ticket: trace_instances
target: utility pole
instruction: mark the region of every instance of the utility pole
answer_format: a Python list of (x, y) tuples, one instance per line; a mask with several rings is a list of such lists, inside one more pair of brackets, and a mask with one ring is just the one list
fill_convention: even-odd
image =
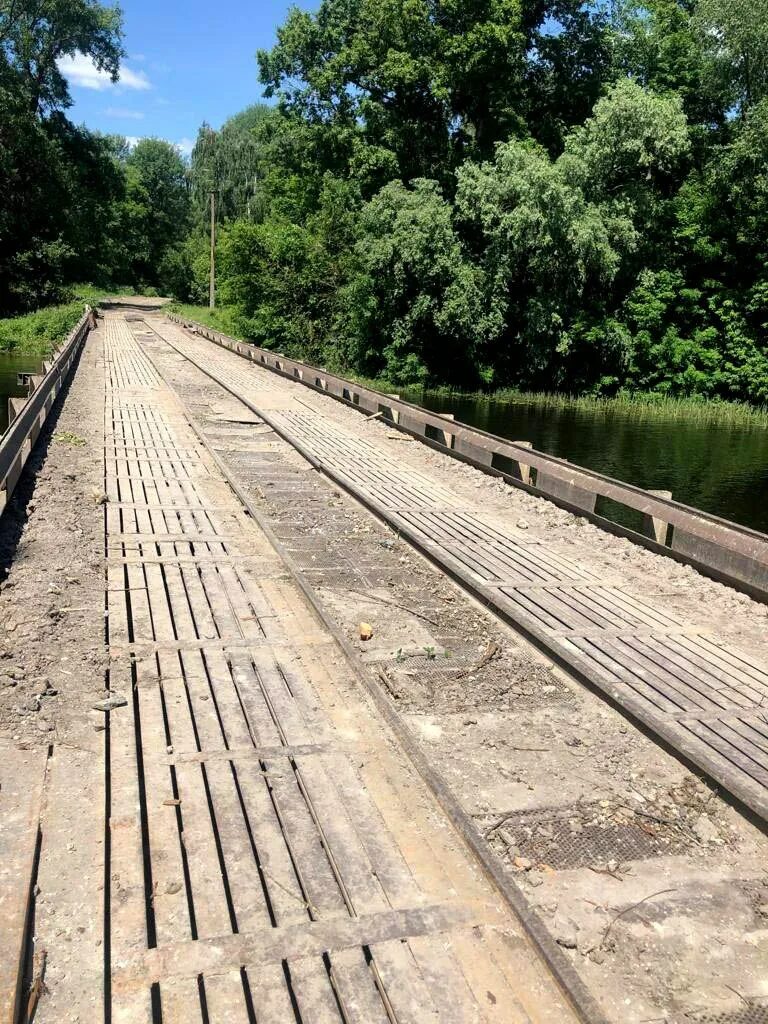
[(210, 231), (210, 272), (209, 295), (209, 308), (213, 310), (215, 307), (215, 193), (212, 189), (210, 193), (211, 216)]

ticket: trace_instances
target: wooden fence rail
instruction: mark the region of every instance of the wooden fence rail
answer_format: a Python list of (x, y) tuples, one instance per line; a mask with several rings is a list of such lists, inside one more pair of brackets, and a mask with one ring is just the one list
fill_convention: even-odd
[[(510, 441), (403, 400), (396, 395), (387, 395), (294, 359), (235, 339), (198, 323), (170, 315), (170, 320), (276, 373), (328, 395), (367, 415), (378, 414), (384, 421), (435, 448), (494, 475), (501, 476), (510, 483), (584, 517), (603, 528), (689, 565), (709, 576), (744, 591), (759, 600), (768, 602), (768, 535), (679, 503), (665, 493), (645, 490), (533, 449), (528, 442)], [(627, 510), (637, 521), (636, 529), (611, 519), (611, 502)]]
[(9, 426), (0, 439), (0, 513), (7, 503), (52, 406), (66, 379), (88, 330), (88, 321), (85, 314), (52, 357), (43, 363), (43, 375), (31, 374), (29, 382), (30, 393), (26, 399), (9, 398)]

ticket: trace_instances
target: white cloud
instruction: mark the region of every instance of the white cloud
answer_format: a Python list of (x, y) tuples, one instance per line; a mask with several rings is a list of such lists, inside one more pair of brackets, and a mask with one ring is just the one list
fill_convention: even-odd
[(57, 62), (58, 68), (71, 85), (97, 91), (117, 89), (147, 90), (151, 88), (151, 83), (143, 71), (136, 72), (124, 65), (120, 68), (119, 79), (118, 83), (112, 83), (109, 75), (106, 71), (98, 69), (89, 57), (81, 53), (77, 53), (73, 56), (67, 56), (60, 58)]
[[(177, 148), (183, 157), (189, 157), (195, 144), (194, 140), (187, 138), (183, 138), (176, 142), (168, 141)], [(133, 149), (146, 136), (133, 136), (127, 135), (125, 138), (129, 148)]]
[(105, 109), (105, 115), (116, 118), (135, 120), (140, 120), (144, 119), (145, 115), (142, 111), (121, 107), (114, 107), (110, 106)]

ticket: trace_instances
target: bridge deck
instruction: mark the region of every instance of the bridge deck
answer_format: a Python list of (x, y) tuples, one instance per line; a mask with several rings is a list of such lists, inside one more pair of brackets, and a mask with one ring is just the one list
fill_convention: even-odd
[(637, 594), (624, 580), (621, 562), (615, 558), (608, 576), (584, 565), (561, 544), (549, 542), (465, 500), (432, 475), (409, 466), (388, 446), (362, 435), (325, 413), (322, 402), (304, 387), (248, 363), (240, 357), (166, 323), (156, 328), (169, 344), (246, 402), (318, 467), (350, 491), (560, 661), (568, 666), (762, 817), (768, 817), (768, 667), (733, 644), (712, 635), (707, 622), (684, 621), (669, 610), (669, 602)]
[[(652, 801), (616, 822), (598, 809), (607, 790), (625, 810), (642, 781), (641, 759), (656, 790), (686, 790), (689, 774), (590, 694), (584, 738), (612, 727), (629, 750), (626, 774), (613, 750), (575, 771), (556, 744), (578, 742), (566, 724), (585, 689), (550, 669), (514, 632), (484, 613), (481, 633), (467, 621), (478, 607), (414, 554), (386, 551), (404, 579), (420, 568), (419, 595), (442, 587), (461, 640), (452, 679), (465, 697), (483, 663), (476, 641), (487, 626), (518, 651), (520, 673), (566, 695), (541, 745), (527, 734), (526, 711), (487, 701), (504, 753), (486, 731), (474, 762), (461, 761), (447, 727), (441, 745), (411, 742), (408, 713), (361, 681), (337, 628), (344, 616), (314, 612), (301, 588), (314, 571), (355, 627), (382, 560), (369, 514), (306, 469), (310, 460), (497, 611), (764, 817), (768, 776), (768, 676), (764, 664), (626, 579), (617, 558), (600, 569), (570, 546), (476, 499), (428, 459), (399, 456), (400, 442), (337, 405), (158, 319), (109, 314), (88, 340), (65, 426), (76, 426), (77, 409), (91, 409), (79, 442), (96, 470), (65, 455), (53, 478), (63, 493), (80, 472), (72, 531), (51, 530), (52, 544), (79, 546), (78, 553), (39, 572), (51, 548), (23, 547), (34, 587), (16, 600), (22, 630), (32, 595), (46, 624), (42, 644), (81, 637), (73, 659), (55, 652), (47, 662), (62, 711), (36, 751), (33, 731), (2, 738), (0, 906), (5, 909), (0, 1001), (8, 1018), (15, 1005), (39, 1024), (101, 1019), (118, 1024), (325, 1024), (531, 1022), (630, 1020), (704, 1021), (713, 1002), (731, 1011), (735, 996), (764, 1011), (764, 839), (706, 789), (690, 815), (658, 818)], [(78, 560), (93, 571), (86, 604), (62, 596), (50, 610), (38, 597)], [(415, 676), (434, 696), (451, 672), (427, 659), (403, 666), (390, 650), (385, 682)], [(437, 610), (403, 600), (397, 611), (432, 625), (424, 644), (446, 633)], [(270, 526), (288, 505), (294, 514), (282, 523), (307, 572), (286, 560)], [(2, 657), (24, 657), (16, 619), (2, 629)], [(550, 835), (533, 862), (515, 854), (539, 833)], [(271, 487), (281, 496), (257, 513), (249, 496)], [(538, 760), (545, 780), (534, 795), (526, 765)], [(501, 866), (499, 825), (516, 822)], [(110, 701), (97, 711), (104, 663)], [(692, 832), (700, 813), (714, 833)], [(72, 667), (82, 660), (82, 685), (74, 686)], [(492, 791), (491, 775), (515, 782)]]
[(383, 1021), (564, 1021), (572, 1017), (545, 970), (403, 759), (357, 688), (333, 640), (313, 617), (267, 541), (228, 488), (190, 428), (182, 411), (121, 318), (106, 317), (106, 461), (110, 687), (129, 701), (109, 714), (109, 751), (112, 891), (109, 895), (112, 1021), (267, 1021)]

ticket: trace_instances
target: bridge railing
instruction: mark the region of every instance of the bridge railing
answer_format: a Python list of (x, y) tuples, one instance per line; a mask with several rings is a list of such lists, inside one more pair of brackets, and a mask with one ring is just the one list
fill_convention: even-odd
[(628, 538), (656, 552), (692, 566), (704, 574), (735, 587), (762, 601), (768, 601), (768, 535), (674, 501), (667, 492), (650, 491), (612, 478), (532, 448), (529, 442), (508, 440), (455, 420), (452, 416), (433, 413), (392, 394), (384, 394), (295, 359), (232, 338), (206, 326), (168, 314), (172, 321), (274, 372), (326, 394), (367, 415), (376, 415), (397, 429), (406, 432), (434, 448), (501, 478), (533, 495), (543, 497), (613, 533)]
[(65, 381), (88, 330), (88, 318), (84, 315), (52, 357), (43, 363), (43, 374), (29, 374), (29, 395), (25, 398), (8, 398), (9, 426), (0, 439), (0, 513), (6, 505), (53, 404)]

